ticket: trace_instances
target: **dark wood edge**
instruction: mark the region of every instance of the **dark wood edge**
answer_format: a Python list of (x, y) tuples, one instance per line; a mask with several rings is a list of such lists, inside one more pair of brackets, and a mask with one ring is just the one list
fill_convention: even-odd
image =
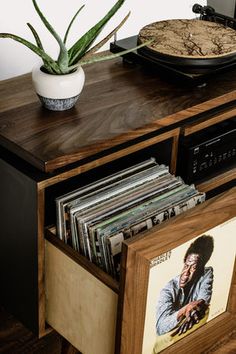
[(179, 137), (180, 128), (176, 128), (169, 131), (154, 137), (135, 144), (128, 147), (129, 148), (122, 149), (109, 155), (103, 157), (90, 162), (83, 165), (57, 175), (40, 182), (39, 183), (40, 188), (45, 188), (52, 185), (85, 172), (96, 167), (103, 165), (121, 157), (123, 157), (140, 150), (150, 146), (157, 143), (161, 142), (170, 138)]
[(44, 287), (45, 262), (44, 239), (44, 215), (45, 195), (44, 190), (37, 189), (38, 197), (38, 211), (37, 209), (38, 217), (38, 294), (39, 304), (38, 308), (39, 328), (39, 337), (45, 336), (46, 332), (45, 324), (46, 318), (45, 311), (46, 303)]
[[(178, 151), (179, 134), (175, 136), (173, 136), (172, 149), (171, 158), (170, 169), (170, 173), (175, 174), (176, 174), (177, 159)], [(180, 130), (179, 131), (180, 133)]]
[(199, 191), (204, 192), (208, 192), (223, 185), (236, 179), (236, 165), (235, 167), (231, 167), (231, 169), (217, 175), (211, 178), (209, 178), (205, 181), (198, 183), (196, 183), (196, 187)]
[[(233, 274), (231, 284), (229, 296), (229, 300), (227, 305), (227, 309), (230, 313), (234, 313), (236, 316), (236, 258), (235, 260)], [(236, 320), (235, 322), (235, 331), (236, 329)]]
[[(131, 145), (131, 150), (133, 146), (140, 146), (138, 149), (142, 148), (141, 146), (146, 144), (144, 143), (150, 140), (157, 139), (165, 133), (159, 135), (154, 138), (149, 139), (145, 140), (145, 135), (159, 129), (163, 128), (158, 122), (151, 123), (134, 131), (130, 131), (128, 132), (113, 138), (112, 140), (106, 140), (102, 143), (99, 143), (99, 148), (100, 146), (99, 152), (102, 152), (110, 148), (116, 147), (121, 144), (129, 142), (132, 144), (132, 140), (136, 138), (142, 138), (144, 140), (140, 143)], [(89, 146), (89, 150), (86, 146), (83, 150), (83, 147), (79, 152), (72, 155), (62, 156), (50, 161), (46, 162), (44, 168), (44, 172), (52, 172), (57, 169), (64, 166), (68, 165), (68, 160), (71, 163), (75, 163), (85, 158), (90, 157), (98, 152), (98, 145), (97, 144)], [(126, 151), (123, 149), (119, 151)]]
[(207, 128), (215, 124), (231, 118), (235, 117), (236, 113), (236, 108), (226, 112), (219, 115), (217, 115), (211, 118), (209, 118), (201, 122), (195, 122), (186, 126), (183, 130), (183, 135), (186, 136), (190, 135), (199, 131), (205, 128)]
[(45, 324), (45, 328), (44, 335), (47, 335), (53, 332), (54, 331), (55, 331), (51, 326), (46, 323)]
[[(147, 294), (148, 281), (147, 281), (151, 263), (157, 256), (184, 243), (214, 227), (215, 227), (236, 216), (236, 186), (227, 192), (215, 197), (191, 210), (180, 215), (165, 223), (135, 238), (123, 242), (121, 272), (120, 293), (118, 307), (117, 338), (117, 345), (120, 351), (115, 354), (129, 354), (131, 349), (137, 354), (141, 353), (143, 338), (143, 331), (146, 306), (146, 299), (138, 298), (133, 289), (137, 290), (137, 286), (142, 289), (143, 295)], [(194, 332), (164, 350), (164, 354), (176, 352), (185, 354), (188, 347), (188, 352), (198, 352), (199, 344), (203, 339), (201, 350), (206, 350), (217, 341), (236, 329), (236, 264), (234, 264), (234, 271), (230, 289), (229, 297), (226, 311), (217, 317), (213, 319)], [(203, 220), (202, 216), (204, 212), (208, 212), (205, 223), (201, 222), (201, 228), (196, 231), (196, 221)], [(136, 317), (137, 326), (132, 326), (132, 313), (136, 313), (142, 311), (140, 318)], [(155, 237), (159, 232), (163, 234), (161, 239), (158, 239), (158, 244)], [(186, 223), (192, 220), (190, 227), (186, 229)], [(177, 231), (181, 231), (180, 237), (176, 238)], [(168, 240), (167, 233), (171, 236), (171, 241)], [(209, 212), (214, 216), (209, 219)], [(146, 279), (141, 277), (146, 274)], [(143, 267), (142, 271), (139, 267)], [(214, 331), (214, 339), (212, 334)], [(219, 221), (219, 214), (221, 217)]]
[(38, 158), (37, 158), (31, 153), (27, 151), (26, 151), (21, 147), (15, 143), (9, 140), (5, 137), (2, 135), (0, 135), (0, 140), (1, 146), (10, 151), (10, 152), (14, 151), (14, 155), (15, 154), (22, 159), (27, 162), (28, 162), (34, 166), (41, 171), (45, 172), (44, 171), (45, 163), (41, 160)]
[(58, 238), (56, 236), (50, 229), (46, 229), (45, 236), (46, 239), (56, 247), (61, 250), (61, 251), (75, 262), (86, 270), (99, 280), (101, 281), (110, 288), (116, 293), (119, 294), (119, 283), (109, 275), (102, 270), (93, 263), (88, 260), (87, 258), (80, 254), (62, 241)]

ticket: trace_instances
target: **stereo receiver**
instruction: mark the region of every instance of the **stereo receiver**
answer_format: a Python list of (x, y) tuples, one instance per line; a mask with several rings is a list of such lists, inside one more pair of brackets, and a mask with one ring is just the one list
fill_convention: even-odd
[(190, 183), (209, 176), (214, 172), (217, 172), (236, 162), (236, 118), (232, 118), (232, 119), (222, 122), (186, 137), (184, 137), (180, 143), (180, 150), (178, 156), (178, 173), (182, 176), (186, 183)]

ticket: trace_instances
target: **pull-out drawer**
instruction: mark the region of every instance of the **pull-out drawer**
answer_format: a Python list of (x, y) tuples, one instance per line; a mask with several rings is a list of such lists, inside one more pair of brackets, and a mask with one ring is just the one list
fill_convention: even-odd
[[(64, 246), (57, 238), (53, 244), (46, 240), (46, 319), (48, 323), (84, 354), (96, 353), (97, 354), (110, 354), (114, 352), (115, 348), (115, 338), (118, 296), (118, 284), (88, 261), (72, 250), (65, 253), (65, 247), (61, 248), (60, 246)], [(96, 273), (94, 272), (94, 268), (96, 268)]]
[[(235, 263), (236, 241), (236, 188), (229, 191), (210, 200), (134, 238), (128, 240), (123, 243), (121, 268), (121, 279), (119, 284), (104, 272), (58, 240), (50, 230), (46, 242), (46, 318), (48, 323), (84, 354), (111, 354), (116, 353), (131, 354), (171, 353), (174, 349), (179, 353), (185, 353), (190, 352), (199, 353), (210, 348), (215, 342), (221, 339), (235, 329), (236, 318), (235, 313), (236, 289)], [(186, 255), (193, 243), (204, 235), (211, 238), (214, 246), (208, 259), (205, 269), (214, 273), (212, 293), (210, 303), (209, 312), (205, 312), (199, 323), (194, 323), (192, 329), (188, 328), (186, 333), (181, 333), (179, 324), (162, 334), (156, 335), (156, 315), (157, 299), (166, 284), (181, 272), (186, 261)], [(165, 338), (164, 346), (158, 341), (163, 334)], [(179, 329), (178, 336), (172, 333)], [(199, 281), (198, 277), (193, 281)]]

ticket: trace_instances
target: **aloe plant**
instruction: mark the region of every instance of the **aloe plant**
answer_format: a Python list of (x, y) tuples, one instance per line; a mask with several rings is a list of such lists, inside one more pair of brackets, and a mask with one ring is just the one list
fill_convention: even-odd
[(42, 42), (35, 28), (29, 23), (27, 24), (33, 35), (36, 43), (35, 44), (19, 36), (9, 33), (0, 33), (0, 38), (9, 38), (21, 43), (30, 49), (35, 53), (42, 58), (44, 71), (55, 75), (71, 73), (77, 66), (100, 61), (108, 60), (118, 56), (123, 55), (138, 48), (147, 44), (143, 44), (134, 48), (114, 54), (102, 55), (96, 52), (116, 33), (129, 17), (130, 13), (121, 21), (119, 25), (97, 44), (91, 47), (99, 34), (107, 23), (123, 4), (125, 0), (118, 0), (106, 15), (95, 25), (91, 28), (80, 38), (73, 44), (71, 48), (67, 49), (66, 43), (71, 26), (78, 15), (84, 7), (84, 5), (80, 7), (70, 22), (63, 39), (58, 34), (48, 21), (38, 6), (36, 0), (32, 0), (35, 9), (43, 23), (58, 43), (60, 49), (58, 58), (55, 60), (48, 54), (44, 50)]

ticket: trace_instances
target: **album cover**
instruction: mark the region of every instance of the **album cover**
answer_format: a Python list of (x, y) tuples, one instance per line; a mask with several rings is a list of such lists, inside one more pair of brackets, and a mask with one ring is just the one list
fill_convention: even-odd
[(183, 244), (162, 254), (151, 262), (148, 284), (143, 343), (142, 354), (156, 354), (183, 338), (226, 311), (229, 294), (235, 261), (236, 239), (235, 235), (236, 225), (236, 217), (211, 229)]

